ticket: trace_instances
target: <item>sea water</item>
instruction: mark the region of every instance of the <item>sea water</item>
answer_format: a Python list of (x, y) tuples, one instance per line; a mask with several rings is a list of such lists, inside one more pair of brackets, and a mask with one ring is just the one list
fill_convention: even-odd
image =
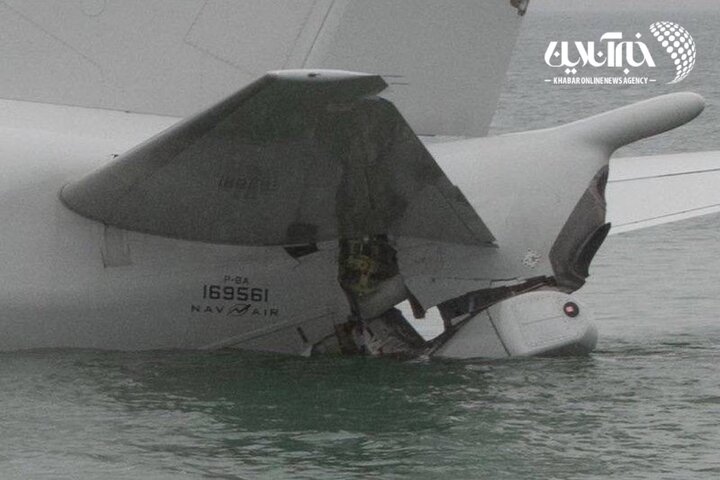
[[(530, 359), (493, 362), (400, 361), (360, 358), (296, 358), (244, 353), (142, 353), (56, 352), (0, 354), (0, 479), (337, 479), (358, 478), (409, 479), (720, 478), (720, 216), (711, 216), (608, 238), (593, 265), (591, 279), (579, 295), (596, 313), (601, 337), (597, 352), (586, 358)], [(690, 90), (703, 94), (709, 106), (700, 118), (677, 131), (625, 148), (620, 156), (720, 149), (720, 39), (718, 14), (593, 14), (541, 14), (530, 9), (492, 132), (499, 133), (552, 126), (666, 92)], [(698, 44), (697, 67), (682, 84), (623, 87), (562, 87), (543, 83), (549, 72), (542, 55), (551, 39), (597, 39), (604, 31), (638, 31), (659, 20), (674, 20), (689, 29)]]

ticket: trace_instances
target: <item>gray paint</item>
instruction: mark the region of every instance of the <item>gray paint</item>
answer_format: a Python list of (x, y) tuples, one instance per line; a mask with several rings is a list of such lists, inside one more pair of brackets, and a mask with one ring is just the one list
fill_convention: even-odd
[(332, 71), (286, 71), (270, 74), (208, 110), (173, 127), (63, 190), (62, 199), (71, 209), (87, 217), (120, 228), (188, 240), (245, 245), (291, 245), (380, 234), (391, 234), (477, 245), (492, 245), (493, 237), (462, 194), (450, 182), (391, 103), (374, 96), (387, 86), (380, 76)]

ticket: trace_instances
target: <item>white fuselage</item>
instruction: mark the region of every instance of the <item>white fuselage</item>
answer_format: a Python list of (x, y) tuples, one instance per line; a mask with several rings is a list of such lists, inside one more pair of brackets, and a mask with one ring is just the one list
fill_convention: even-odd
[[(104, 165), (117, 155), (173, 124), (177, 119), (80, 108), (5, 101), (0, 119), (1, 130), (0, 161), (4, 174), (0, 178), (0, 220), (2, 224), (0, 302), (0, 351), (47, 348), (79, 348), (125, 350), (183, 349), (232, 347), (300, 354), (333, 333), (335, 325), (346, 322), (350, 311), (347, 299), (338, 282), (338, 243), (319, 244), (319, 252), (296, 260), (281, 247), (245, 247), (178, 240), (116, 229), (76, 214), (62, 203), (59, 192), (69, 183)], [(405, 240), (406, 252), (401, 261), (407, 265), (409, 281), (424, 285), (445, 270), (426, 260), (428, 248), (442, 248), (450, 256), (453, 246)], [(467, 279), (418, 291), (429, 302), (489, 285), (489, 281), (460, 274)], [(479, 248), (462, 247), (455, 256), (473, 254), (472, 266), (483, 263)]]
[[(63, 205), (58, 194), (64, 185), (107, 162), (113, 154), (129, 147), (141, 136), (143, 120), (147, 137), (173, 120), (109, 113), (107, 125), (115, 130), (112, 139), (56, 133), (72, 122), (101, 130), (86, 123), (97, 113), (80, 109), (66, 109), (65, 124), (55, 123), (47, 114), (62, 107), (27, 105), (46, 116), (34, 129), (1, 129), (0, 162), (4, 174), (0, 177), (0, 221), (2, 225), (0, 301), (0, 350), (51, 348), (80, 348), (134, 350), (208, 348), (234, 346), (301, 354), (310, 344), (332, 333), (334, 321), (346, 318), (349, 310), (344, 295), (337, 282), (337, 245), (319, 245), (321, 251), (303, 261), (294, 260), (283, 248), (251, 248), (183, 241), (117, 230), (77, 215)], [(302, 324), (302, 336), (296, 329)]]
[[(1, 101), (0, 108), (0, 158), (0, 224), (3, 228), (0, 245), (0, 351), (45, 348), (81, 348), (127, 350), (236, 348), (302, 354), (336, 334), (336, 327), (347, 323), (352, 309), (338, 278), (339, 244), (333, 241), (318, 244), (316, 253), (294, 257), (281, 247), (247, 247), (180, 240), (119, 229), (78, 215), (64, 205), (59, 194), (68, 183), (91, 172), (126, 150), (173, 124), (177, 119), (68, 107)], [(383, 300), (387, 309), (410, 296), (425, 309), (472, 292), (500, 287), (514, 288), (531, 278), (550, 279), (555, 272), (550, 257), (561, 230), (597, 171), (607, 165), (610, 153), (618, 146), (688, 121), (702, 110), (702, 99), (692, 94), (678, 94), (646, 102), (557, 129), (432, 145), (427, 148), (443, 171), (460, 190), (495, 235), (499, 247), (460, 245), (407, 237), (392, 238), (402, 285)], [(631, 123), (641, 113), (647, 121)]]

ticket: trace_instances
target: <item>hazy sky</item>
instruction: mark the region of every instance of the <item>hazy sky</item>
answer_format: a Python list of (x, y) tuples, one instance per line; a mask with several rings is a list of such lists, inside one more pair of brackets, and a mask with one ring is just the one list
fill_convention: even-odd
[(536, 10), (584, 10), (588, 11), (599, 10), (673, 10), (720, 9), (720, 0), (530, 0), (530, 8)]

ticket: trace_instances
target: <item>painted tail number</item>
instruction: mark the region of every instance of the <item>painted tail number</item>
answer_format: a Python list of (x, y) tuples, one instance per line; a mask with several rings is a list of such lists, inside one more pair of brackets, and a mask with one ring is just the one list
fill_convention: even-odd
[(203, 286), (203, 299), (210, 300), (241, 301), (240, 302), (258, 302), (269, 303), (269, 289), (261, 288), (239, 287), (233, 286), (211, 285), (207, 284)]

